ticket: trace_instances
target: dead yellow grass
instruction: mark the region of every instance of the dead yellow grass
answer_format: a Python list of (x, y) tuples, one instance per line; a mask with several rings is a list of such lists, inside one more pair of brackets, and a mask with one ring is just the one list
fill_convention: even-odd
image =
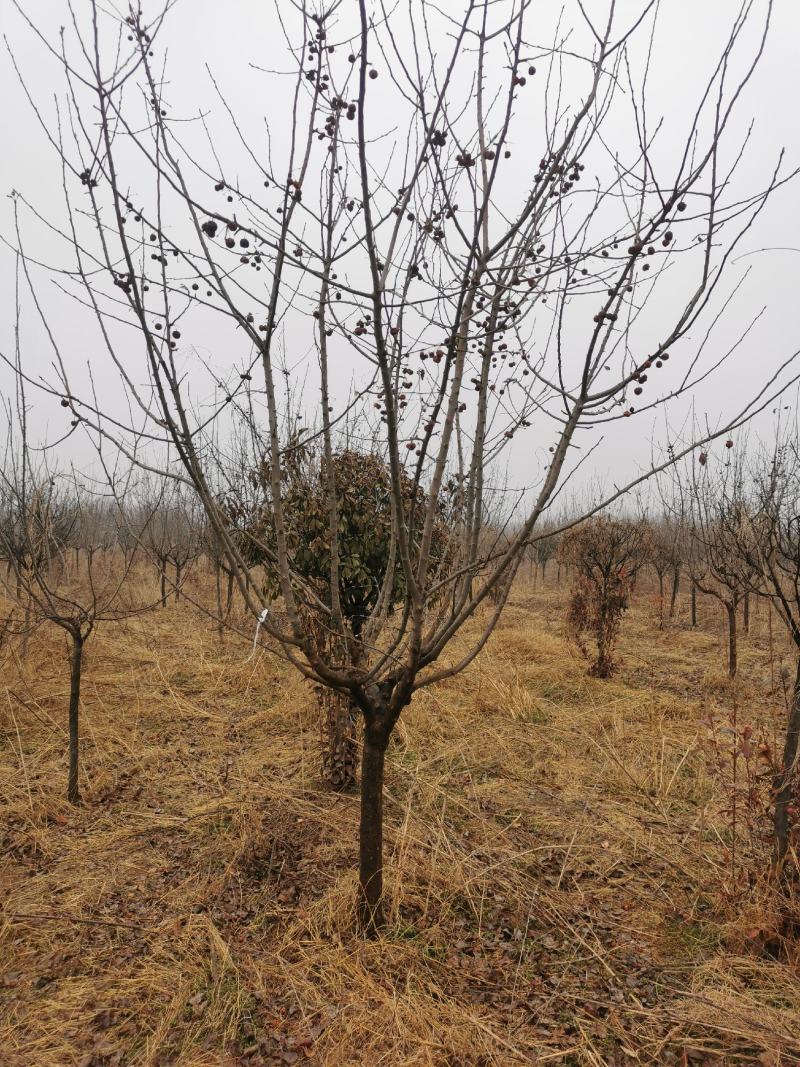
[(800, 980), (790, 954), (779, 961), (758, 953), (752, 931), (769, 927), (771, 902), (761, 889), (735, 903), (720, 893), (729, 872), (722, 844), (729, 832), (721, 795), (698, 749), (702, 716), (738, 701), (743, 714), (768, 721), (774, 713), (763, 617), (742, 649), (741, 679), (734, 688), (725, 680), (722, 641), (711, 608), (699, 633), (679, 624), (659, 633), (651, 599), (644, 591), (623, 628), (621, 671), (610, 681), (593, 680), (561, 635), (561, 593), (550, 586), (544, 593), (520, 587), (484, 656), (464, 675), (417, 694), (390, 748), (386, 809), (390, 925), (382, 940), (364, 944), (354, 931), (357, 798), (331, 795), (318, 782), (318, 727), (309, 690), (271, 655), (250, 659), (246, 640), (219, 642), (203, 614), (181, 604), (99, 632), (88, 645), (83, 698), (82, 807), (65, 803), (65, 651), (55, 631), (35, 634), (23, 664), (11, 648), (2, 669), (2, 913), (0, 917), (0, 1062), (45, 1067), (176, 1064), (185, 1067), (306, 1062), (322, 1065), (453, 1065), (692, 1063), (789, 1064), (800, 1062)]

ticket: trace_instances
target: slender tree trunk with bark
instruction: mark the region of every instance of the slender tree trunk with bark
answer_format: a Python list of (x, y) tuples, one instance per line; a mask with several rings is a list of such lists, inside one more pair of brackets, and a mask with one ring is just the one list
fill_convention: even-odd
[(176, 562), (175, 565), (176, 576), (175, 585), (175, 598), (176, 602), (180, 600), (181, 581), (183, 568), (181, 563)]
[(70, 655), (70, 690), (69, 713), (69, 764), (67, 797), (69, 802), (77, 805), (80, 801), (78, 781), (79, 763), (79, 715), (82, 660), (84, 639), (79, 633), (71, 632), (72, 645)]
[(743, 629), (745, 634), (750, 634), (750, 596), (749, 591), (744, 593), (743, 604)]
[(736, 599), (725, 603), (728, 621), (728, 673), (731, 678), (736, 676), (738, 663), (737, 640)]
[(229, 618), (232, 606), (234, 590), (234, 574), (232, 570), (227, 572), (227, 585), (226, 596), (225, 617), (226, 621)]
[(29, 640), (32, 623), (32, 613), (30, 597), (26, 595), (25, 601), (22, 646), (21, 653), (23, 661), (27, 661)]
[(222, 572), (221, 568), (217, 562), (215, 568), (216, 607), (217, 619), (217, 631), (220, 642), (223, 639), (224, 627), (222, 607), (222, 582), (221, 578)]
[(680, 567), (674, 567), (672, 575), (672, 582), (669, 609), (669, 619), (672, 620), (674, 618), (680, 582)]
[(664, 576), (663, 572), (658, 572), (659, 590), (659, 629), (663, 629), (664, 625)]
[(692, 628), (697, 628), (697, 590), (696, 583), (692, 580), (691, 587), (691, 595), (690, 599), (691, 607), (691, 624)]
[(362, 755), (361, 776), (359, 886), (359, 919), (362, 930), (368, 937), (374, 937), (384, 924), (383, 899), (383, 791), (385, 756), (389, 735), (389, 731), (373, 726), (365, 726)]
[(605, 606), (600, 607), (597, 637), (597, 659), (595, 663), (590, 669), (590, 673), (599, 678), (609, 678), (613, 671), (613, 665), (611, 661), (611, 651), (607, 625), (607, 612)]
[(166, 608), (167, 600), (166, 575), (166, 564), (162, 563), (160, 571), (160, 601), (162, 608)]
[(789, 847), (789, 842), (792, 828), (790, 816), (791, 801), (796, 781), (798, 750), (800, 743), (800, 658), (799, 656), (795, 681), (790, 708), (781, 766), (773, 781), (773, 788), (775, 797), (774, 820), (774, 864), (777, 871), (783, 876), (785, 872), (785, 862)]

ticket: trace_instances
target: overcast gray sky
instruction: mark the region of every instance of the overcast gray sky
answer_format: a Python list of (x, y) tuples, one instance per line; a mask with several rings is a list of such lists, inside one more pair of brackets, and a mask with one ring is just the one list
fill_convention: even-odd
[[(204, 112), (228, 180), (247, 180), (252, 168), (239, 147), (205, 66), (209, 68), (256, 150), (265, 150), (264, 119), (270, 120), (274, 153), (281, 153), (288, 99), (279, 80), (255, 68), (291, 69), (274, 5), (250, 0), (177, 0), (158, 51), (167, 58), (167, 96), (172, 114), (188, 117)], [(732, 344), (763, 308), (763, 313), (727, 366), (693, 394), (694, 413), (712, 423), (733, 412), (800, 343), (798, 284), (800, 280), (800, 188), (795, 182), (776, 193), (741, 244), (722, 289), (727, 293), (743, 282), (712, 340), (709, 360)], [(727, 0), (662, 0), (655, 34), (648, 95), (651, 129), (662, 120), (655, 156), (665, 161), (676, 151), (711, 65), (716, 61), (738, 4)], [(764, 59), (738, 105), (730, 146), (740, 144), (752, 122), (752, 136), (735, 182), (738, 192), (754, 192), (768, 181), (782, 148), (786, 150), (785, 171), (800, 165), (800, 140), (796, 110), (800, 94), (800, 5), (794, 0), (777, 0)], [(3, 155), (0, 164), (3, 193), (18, 190), (47, 218), (64, 225), (60, 165), (25, 97), (7, 51), (0, 56)], [(36, 272), (40, 291), (76, 379), (85, 383), (87, 362), (108, 404), (122, 404), (116, 373), (98, 346), (97, 329), (83, 309), (60, 295), (44, 272)], [(64, 95), (63, 73), (9, 0), (0, 0), (3, 31), (13, 58), (52, 130), (55, 122), (54, 97)], [(663, 439), (664, 415), (644, 414), (610, 427), (585, 476), (621, 481), (649, 459), (652, 442)], [(382, 77), (371, 92), (373, 131), (384, 136), (376, 155), (404, 137), (389, 77)], [(531, 457), (545, 457), (549, 429), (536, 426), (515, 441), (507, 459), (514, 484), (530, 481)], [(11, 356), (14, 338), (13, 254), (7, 246), (0, 253), (0, 347)], [(197, 330), (186, 353), (187, 367), (198, 354), (223, 378), (232, 361), (224, 332)], [(52, 355), (27, 299), (23, 301), (23, 355), (29, 370), (46, 374)], [(36, 258), (69, 266), (68, 249), (25, 211), (25, 249)], [(71, 22), (64, 0), (20, 0), (20, 6), (56, 46), (60, 26)], [(37, 433), (54, 438), (60, 431), (64, 416), (56, 401), (32, 397)], [(533, 128), (529, 139), (518, 135), (513, 157), (521, 182), (537, 167), (542, 148)], [(554, 0), (534, 0), (532, 22), (543, 46), (550, 42), (562, 5)], [(4, 195), (0, 209), (0, 231), (10, 246), (15, 243), (12, 201)], [(92, 450), (75, 434), (60, 455), (87, 465)], [(308, 342), (289, 326), (286, 347), (297, 346), (296, 372), (300, 381)], [(583, 87), (577, 67), (567, 65), (564, 95), (577, 100)], [(754, 18), (736, 62), (743, 63), (756, 46), (761, 20)], [(645, 0), (623, 0), (617, 7), (620, 26), (642, 9)], [(577, 22), (570, 44), (578, 52), (590, 47), (586, 29)], [(625, 142), (631, 127), (614, 117), (610, 132)], [(355, 25), (353, 0), (344, 0), (341, 25)], [(632, 64), (645, 62), (647, 34), (632, 51)], [(680, 425), (689, 411), (683, 402), (670, 412), (672, 425)], [(705, 330), (699, 329), (681, 343), (687, 352), (700, 343)], [(187, 124), (187, 135), (209, 152), (196, 124)], [(86, 0), (74, 0), (78, 20), (87, 20)], [(646, 325), (658, 334), (658, 299)], [(292, 4), (280, 0), (280, 16), (292, 20)], [(666, 282), (665, 293), (679, 293), (679, 278)], [(339, 400), (346, 395), (350, 376), (343, 370)], [(0, 368), (0, 383), (6, 391), (12, 382), (8, 372)], [(598, 14), (608, 5), (590, 0), (587, 9)], [(457, 13), (454, 0), (441, 0), (443, 11)], [(566, 4), (566, 21), (575, 16), (575, 4)], [(758, 424), (768, 431), (770, 411)], [(783, 402), (796, 405), (795, 391)]]

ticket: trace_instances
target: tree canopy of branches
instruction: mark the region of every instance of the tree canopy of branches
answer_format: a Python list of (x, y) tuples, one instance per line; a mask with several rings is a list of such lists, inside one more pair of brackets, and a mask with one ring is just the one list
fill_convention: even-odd
[[(141, 499), (138, 514), (129, 516), (135, 543), (141, 546), (153, 560), (158, 568), (161, 606), (166, 607), (170, 589), (174, 590), (175, 598), (179, 599), (187, 568), (199, 557), (203, 546), (203, 529), (195, 496), (173, 482), (167, 481), (159, 485), (149, 484), (140, 493)], [(170, 581), (168, 569), (172, 565), (175, 579)]]
[[(384, 621), (406, 597), (405, 579), (393, 539), (391, 472), (388, 464), (376, 455), (345, 448), (334, 453), (329, 461), (312, 447), (295, 443), (286, 449), (282, 473), (282, 507), (287, 546), (296, 574), (306, 581), (307, 624), (318, 649), (339, 666), (352, 665), (360, 654), (360, 639), (365, 622), (373, 616)], [(263, 462), (248, 474), (252, 492), (232, 491), (226, 496), (226, 511), (238, 535), (243, 555), (264, 570), (266, 592), (276, 598), (280, 592), (279, 570), (276, 565), (276, 523), (270, 492), (269, 467)], [(323, 775), (336, 789), (345, 790), (354, 784), (357, 765), (357, 750), (351, 700), (321, 691), (320, 700), (326, 710), (327, 730), (323, 750)], [(338, 583), (338, 598), (347, 632), (344, 639), (319, 619), (314, 602), (331, 609), (330, 584), (333, 560)], [(432, 553), (437, 567), (442, 566), (449, 541), (444, 500), (434, 529)], [(427, 503), (423, 489), (403, 473), (403, 510), (424, 512)], [(337, 507), (335, 535), (331, 524), (329, 486), (332, 479)]]
[(7, 469), (3, 474), (0, 486), (0, 553), (6, 564), (6, 574), (15, 576), (17, 588), (32, 575), (43, 568), (47, 568), (54, 557), (68, 545), (75, 532), (77, 516), (57, 491), (55, 480), (26, 471), (24, 477), (15, 469)]
[[(147, 20), (137, 2), (124, 20), (95, 0), (86, 0), (85, 14), (52, 50), (66, 77), (65, 120), (50, 137), (63, 163), (67, 238), (78, 299), (92, 314), (133, 416), (113, 412), (73, 375), (54, 328), (48, 330), (57, 373), (44, 387), (61, 400), (71, 424), (151, 466), (158, 448), (173, 448), (181, 466), (167, 472), (196, 491), (254, 619), (270, 602), (248, 579), (248, 561), (215, 491), (213, 426), (242, 423), (264, 444), (263, 477), (269, 486), (275, 574), (285, 610), (285, 626), (272, 614), (264, 628), (292, 664), (317, 683), (349, 695), (364, 717), (360, 838), (360, 911), (368, 932), (382, 924), (382, 803), (385, 752), (392, 730), (416, 690), (465, 668), (484, 647), (539, 520), (586, 442), (612, 421), (630, 419), (692, 390), (707, 374), (695, 336), (722, 317), (715, 303), (734, 251), (769, 196), (786, 179), (778, 164), (756, 192), (734, 196), (730, 177), (742, 152), (730, 139), (731, 117), (763, 51), (771, 5), (749, 5), (735, 18), (680, 140), (666, 161), (654, 150), (658, 123), (647, 118), (647, 70), (656, 0), (625, 22), (614, 4), (569, 6), (576, 41), (533, 45), (535, 8), (527, 3), (468, 0), (456, 14), (426, 0), (384, 14), (364, 1), (277, 5), (287, 49), (265, 99), (280, 99), (280, 133), (263, 150), (220, 91), (224, 129), (240, 139), (228, 159), (195, 138), (172, 107), (161, 47), (172, 5)], [(389, 551), (378, 588), (346, 557), (339, 531), (347, 486), (335, 476), (340, 429), (351, 418), (388, 464)], [(321, 452), (318, 576), (327, 593), (310, 597), (307, 570), (294, 553), (283, 420), (288, 350), (310, 353), (306, 391)], [(488, 473), (532, 429), (550, 438), (546, 464), (527, 448), (523, 507), (510, 536), (487, 553), (483, 527), (499, 511)], [(201, 401), (193, 342), (215, 333), (226, 354)], [(723, 432), (765, 405), (792, 373), (787, 359), (719, 430)], [(454, 484), (446, 567), (439, 566), (435, 545), (441, 493)], [(312, 639), (316, 624), (358, 645), (344, 666)], [(453, 636), (478, 617), (469, 645), (452, 660), (444, 656)], [(664, 273), (678, 260), (686, 288), (661, 286)], [(664, 463), (672, 463), (693, 445), (670, 440)], [(498, 585), (504, 592), (486, 614), (477, 611)], [(648, 475), (644, 470), (609, 495), (616, 497)], [(408, 485), (421, 492), (420, 505), (408, 506)], [(755, 46), (748, 45), (744, 28), (756, 26)], [(347, 615), (362, 616), (356, 635)], [(351, 599), (344, 573), (356, 578)]]

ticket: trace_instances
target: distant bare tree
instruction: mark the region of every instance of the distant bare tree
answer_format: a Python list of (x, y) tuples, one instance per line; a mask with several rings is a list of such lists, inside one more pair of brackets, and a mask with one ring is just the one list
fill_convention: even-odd
[(122, 591), (129, 572), (109, 556), (99, 561), (91, 554), (82, 569), (70, 555), (69, 545), (92, 543), (96, 527), (97, 509), (79, 490), (74, 480), (32, 464), (23, 443), (17, 451), (7, 451), (0, 477), (0, 550), (11, 563), (3, 584), (7, 596), (22, 600), (24, 613), (23, 631), (48, 621), (65, 632), (70, 642), (70, 690), (68, 712), (69, 731), (67, 797), (72, 804), (79, 804), (79, 718), (84, 647), (99, 622), (121, 619), (137, 609), (123, 602)]
[[(686, 532), (682, 524), (668, 513), (662, 516), (651, 524), (651, 538), (650, 565), (657, 575), (659, 594), (659, 628), (664, 629), (665, 611), (671, 620), (674, 616), (684, 559)], [(667, 605), (665, 582), (666, 578), (670, 578), (669, 601)]]
[[(139, 527), (133, 530), (136, 539), (158, 567), (161, 606), (166, 607), (170, 590), (174, 591), (175, 599), (179, 600), (188, 567), (200, 556), (203, 546), (203, 532), (196, 497), (174, 482), (166, 480), (159, 484), (151, 483), (144, 492), (139, 513)], [(170, 566), (174, 574), (174, 580), (169, 577)]]
[(800, 752), (800, 447), (796, 424), (788, 432), (779, 432), (772, 448), (762, 448), (748, 466), (752, 479), (747, 521), (730, 524), (728, 533), (748, 569), (758, 575), (757, 593), (768, 598), (786, 627), (796, 652), (796, 670), (787, 705), (787, 719), (782, 752), (775, 762), (773, 782), (774, 810), (774, 862), (777, 870), (787, 878), (787, 861), (791, 855), (794, 878), (800, 873), (800, 839), (797, 834), (800, 823), (800, 773), (798, 767)]
[(546, 535), (539, 536), (533, 546), (536, 561), (540, 569), (542, 582), (544, 583), (547, 565), (556, 553), (558, 545), (558, 537), (554, 534)]
[(743, 460), (743, 448), (734, 453), (731, 440), (726, 462), (703, 463), (692, 484), (692, 505), (691, 534), (695, 543), (693, 581), (697, 588), (716, 599), (725, 610), (728, 634), (728, 675), (735, 678), (738, 667), (737, 615), (739, 606), (745, 596), (758, 583), (759, 571), (750, 550), (744, 549), (752, 528), (746, 484), (746, 472)]
[(111, 552), (119, 546), (119, 515), (113, 502), (95, 496), (79, 487), (75, 490), (81, 501), (81, 517), (72, 532), (69, 543), (74, 552), (76, 566), (80, 568), (80, 554), (84, 554), (87, 569), (91, 571), (97, 551), (103, 553)]

